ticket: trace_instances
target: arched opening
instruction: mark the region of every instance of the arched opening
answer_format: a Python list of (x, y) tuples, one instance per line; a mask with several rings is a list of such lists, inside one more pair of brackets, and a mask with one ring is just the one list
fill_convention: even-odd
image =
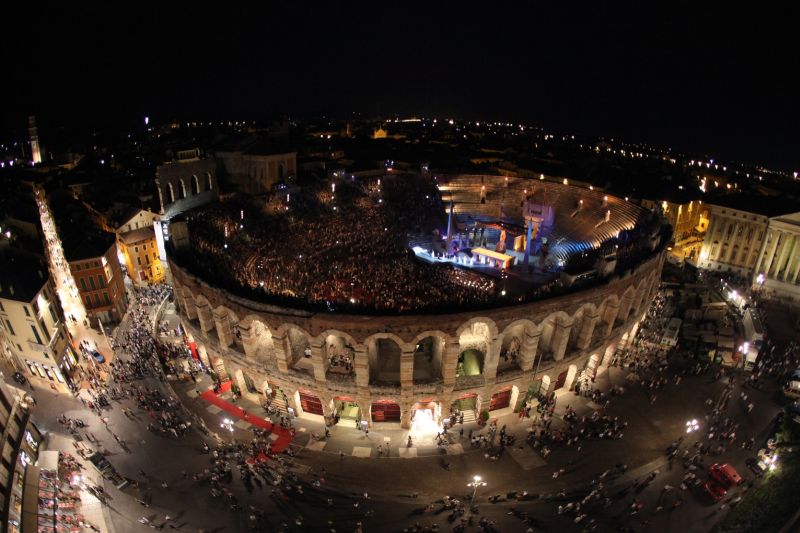
[(473, 393), (465, 393), (458, 397), (451, 405), (451, 412), (454, 416), (458, 416), (458, 423), (469, 423), (475, 421), (477, 417), (477, 412), (480, 406), (478, 394)]
[(168, 197), (169, 201), (170, 204), (175, 202), (175, 196), (174, 189), (171, 183), (167, 183), (166, 190), (166, 196)]
[(265, 323), (259, 320), (255, 320), (251, 322), (250, 331), (251, 341), (253, 348), (253, 353), (256, 358), (261, 359), (266, 359), (272, 356), (274, 346), (271, 331)]
[(401, 410), (399, 404), (393, 400), (385, 399), (375, 400), (371, 405), (371, 417), (372, 421), (377, 423), (386, 422), (399, 423), (401, 419)]
[(338, 335), (330, 334), (326, 336), (323, 348), (325, 356), (326, 372), (327, 379), (351, 379), (355, 376), (354, 357), (355, 351), (353, 346), (343, 337)]
[(187, 193), (185, 184), (182, 178), (180, 179), (179, 180), (180, 195), (180, 199), (184, 199), (187, 197)]
[(309, 336), (298, 328), (290, 327), (287, 331), (287, 338), (289, 349), (289, 361), (287, 362), (289, 367), (307, 374), (313, 377), (314, 374), (310, 340)]
[(491, 397), (490, 404), (488, 408), (489, 411), (496, 411), (508, 408), (514, 404), (517, 396), (518, 396), (518, 390), (516, 386), (507, 386), (494, 393)]
[(367, 343), (367, 351), (369, 360), (370, 380), (370, 384), (381, 385), (391, 384), (396, 385), (400, 383), (400, 375), (401, 347), (393, 339), (387, 338), (377, 338), (375, 339), (369, 339)]
[(520, 353), (522, 349), (522, 344), (526, 334), (526, 324), (522, 323), (517, 323), (508, 327), (504, 333), (500, 351), (500, 357), (498, 363), (497, 372), (501, 373), (505, 371), (520, 368)]
[(556, 352), (560, 340), (558, 330), (569, 318), (565, 313), (559, 312), (548, 316), (542, 324), (542, 332), (539, 343), (538, 350), (541, 356), (550, 359), (555, 358)]
[(423, 433), (438, 433), (440, 429), (439, 421), (441, 417), (441, 406), (439, 402), (431, 398), (426, 398), (419, 401), (412, 406), (411, 419), (411, 429)]
[(251, 394), (258, 394), (258, 390), (253, 379), (248, 373), (241, 369), (237, 369), (234, 374), (236, 383), (238, 386), (242, 394), (248, 393)]
[(198, 179), (196, 175), (192, 175), (190, 182), (192, 195), (196, 195), (200, 193), (200, 187)]
[(415, 346), (413, 366), (413, 378), (415, 383), (423, 383), (437, 380), (441, 378), (442, 356), (444, 351), (445, 339), (438, 336), (427, 336), (417, 342)]
[(459, 342), (460, 352), (456, 372), (457, 377), (482, 375), (484, 369), (485, 359), (489, 349), (491, 337), (488, 324), (481, 322), (474, 322), (462, 332), (459, 338)]
[(331, 409), (334, 419), (334, 423), (338, 423), (341, 421), (349, 421), (349, 424), (358, 424), (359, 429), (362, 420), (360, 408), (353, 397), (347, 396), (337, 396), (331, 399)]
[(212, 177), (210, 173), (206, 174), (205, 186), (205, 190), (206, 192), (211, 191), (213, 187), (212, 182)]
[(296, 393), (296, 402), (300, 409), (300, 415), (315, 415), (321, 417), (325, 416), (321, 400), (318, 395), (309, 390), (299, 389)]

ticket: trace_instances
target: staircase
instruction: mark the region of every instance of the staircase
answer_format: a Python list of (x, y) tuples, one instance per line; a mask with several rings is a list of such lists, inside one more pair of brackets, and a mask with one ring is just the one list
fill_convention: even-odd
[(282, 415), (288, 416), (288, 412), (286, 403), (283, 399), (283, 396), (280, 394), (276, 394), (274, 399), (272, 401), (271, 406), (277, 409)]

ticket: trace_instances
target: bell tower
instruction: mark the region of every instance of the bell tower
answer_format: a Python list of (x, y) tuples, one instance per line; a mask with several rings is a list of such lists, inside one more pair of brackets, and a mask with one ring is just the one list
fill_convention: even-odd
[(35, 116), (28, 116), (28, 129), (31, 147), (31, 154), (33, 163), (38, 164), (42, 162), (40, 147), (38, 137), (38, 130), (36, 125)]

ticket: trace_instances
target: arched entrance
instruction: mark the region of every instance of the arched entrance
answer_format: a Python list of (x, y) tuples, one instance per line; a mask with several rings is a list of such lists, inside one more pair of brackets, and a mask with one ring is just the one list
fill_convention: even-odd
[(342, 420), (361, 423), (361, 414), (360, 409), (354, 398), (347, 396), (336, 396), (331, 401), (331, 409), (337, 422)]
[(396, 385), (400, 383), (400, 372), (401, 348), (395, 340), (388, 338), (374, 338), (367, 341), (367, 352), (369, 360), (370, 382), (371, 385), (384, 385), (389, 384)]
[(489, 351), (491, 336), (488, 324), (478, 321), (473, 323), (460, 334), (459, 339), (460, 352), (456, 372), (456, 377), (481, 375), (483, 372), (486, 355)]
[(399, 423), (401, 420), (401, 410), (399, 404), (393, 400), (384, 399), (375, 401), (371, 405), (371, 417), (373, 422), (388, 422)]
[(515, 386), (506, 386), (493, 394), (491, 398), (488, 410), (491, 411), (497, 411), (509, 408), (515, 405), (518, 397), (518, 388)]
[(328, 378), (353, 378), (355, 374), (354, 359), (354, 348), (345, 338), (339, 335), (330, 334), (326, 336), (324, 347), (327, 367), (326, 374)]
[(423, 383), (427, 381), (437, 380), (441, 378), (441, 368), (442, 356), (444, 349), (445, 340), (438, 336), (428, 336), (418, 341), (415, 347), (413, 366), (413, 378), (415, 383)]
[(313, 376), (314, 369), (311, 350), (310, 337), (300, 329), (291, 326), (287, 331), (287, 338), (289, 349), (290, 360), (288, 361), (289, 367), (306, 373)]
[(296, 396), (297, 403), (301, 410), (301, 414), (324, 416), (324, 412), (321, 400), (318, 396), (311, 391), (303, 389), (298, 389)]
[(411, 421), (411, 429), (422, 432), (438, 432), (440, 427), (439, 422), (441, 415), (441, 406), (439, 402), (431, 398), (426, 398), (419, 401), (412, 406)]

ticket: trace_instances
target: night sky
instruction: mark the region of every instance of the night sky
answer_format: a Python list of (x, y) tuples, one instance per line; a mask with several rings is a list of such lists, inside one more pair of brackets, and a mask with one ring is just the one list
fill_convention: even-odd
[(399, 113), (528, 122), (561, 131), (619, 137), (632, 142), (642, 141), (792, 170), (800, 169), (798, 71), (797, 8), (728, 3), (712, 8), (695, 3), (654, 5), (590, 3), (569, 9), (502, 7), (491, 1), (478, 10), (457, 2), (434, 10), (403, 3), (358, 9), (344, 3), (326, 3), (322, 6), (293, 3), (259, 9), (207, 10), (198, 2), (180, 7), (136, 4), (127, 9), (83, 6), (74, 2), (5, 17), (2, 40), (7, 105), (2, 117), (3, 129), (16, 128), (32, 112), (52, 121), (98, 123), (112, 119), (132, 123), (148, 113), (156, 122), (176, 118), (260, 118), (276, 112), (304, 115), (328, 113), (338, 117), (354, 111), (369, 117)]

